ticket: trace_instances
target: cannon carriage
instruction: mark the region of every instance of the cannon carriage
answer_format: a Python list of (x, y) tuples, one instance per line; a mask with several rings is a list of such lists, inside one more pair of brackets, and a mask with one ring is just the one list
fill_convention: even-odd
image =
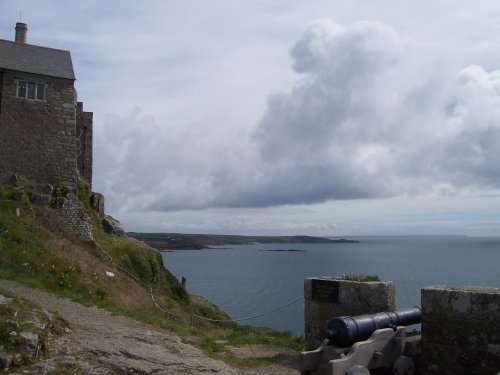
[(370, 375), (370, 369), (383, 368), (392, 369), (394, 375), (414, 375), (415, 367), (412, 359), (404, 354), (406, 343), (406, 326), (421, 323), (421, 307), (416, 306), (411, 308), (392, 312), (384, 312), (354, 316), (339, 317), (331, 320), (325, 333), (325, 341), (315, 350), (301, 353), (301, 375)]

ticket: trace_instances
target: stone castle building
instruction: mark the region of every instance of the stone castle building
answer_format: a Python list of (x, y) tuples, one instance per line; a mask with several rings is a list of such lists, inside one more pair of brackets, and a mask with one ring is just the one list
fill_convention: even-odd
[(92, 185), (92, 112), (83, 112), (83, 104), (77, 101), (77, 94), (74, 86), (75, 76), (69, 51), (27, 44), (27, 24), (17, 22), (14, 41), (0, 39), (0, 182), (12, 182), (18, 185), (50, 184), (56, 186), (75, 187), (79, 176)]

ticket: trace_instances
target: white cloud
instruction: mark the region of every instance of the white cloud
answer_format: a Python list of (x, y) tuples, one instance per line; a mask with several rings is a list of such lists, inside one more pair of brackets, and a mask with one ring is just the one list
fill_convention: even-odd
[(136, 110), (128, 117), (109, 116), (96, 137), (96, 159), (107, 161), (96, 168), (98, 185), (105, 186), (105, 193), (125, 210), (151, 210), (166, 211), (215, 207), (262, 207), (289, 204), (313, 203), (336, 200), (436, 193), (455, 194), (461, 189), (495, 189), (500, 187), (500, 173), (494, 166), (500, 155), (497, 146), (500, 136), (500, 72), (487, 73), (481, 67), (471, 66), (455, 74), (438, 75), (433, 66), (441, 59), (417, 58), (411, 44), (404, 42), (390, 26), (372, 22), (362, 22), (343, 27), (322, 19), (310, 25), (291, 50), (295, 71), (303, 75), (290, 93), (271, 95), (262, 119), (249, 134), (247, 127), (235, 127), (230, 124), (207, 121), (188, 124), (160, 124)]

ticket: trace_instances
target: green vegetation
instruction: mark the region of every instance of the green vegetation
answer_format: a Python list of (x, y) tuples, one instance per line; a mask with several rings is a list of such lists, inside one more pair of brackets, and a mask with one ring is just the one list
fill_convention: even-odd
[[(256, 344), (288, 347), (297, 350), (303, 349), (303, 338), (263, 328), (240, 326), (232, 322), (213, 322), (192, 318), (192, 314), (220, 320), (229, 320), (228, 316), (220, 309), (202, 297), (189, 295), (175, 277), (164, 267), (161, 255), (146, 244), (130, 237), (106, 234), (101, 225), (101, 216), (90, 207), (89, 200), (90, 189), (81, 182), (76, 192), (92, 225), (95, 243), (84, 242), (65, 233), (55, 210), (49, 207), (32, 205), (29, 200), (29, 190), (23, 189), (24, 195), (21, 200), (12, 200), (12, 194), (17, 191), (14, 187), (0, 185), (0, 278), (16, 280), (26, 285), (42, 289), (87, 305), (94, 305), (105, 308), (115, 313), (129, 316), (139, 320), (172, 330), (187, 342), (193, 343), (215, 357), (221, 357), (221, 347), (215, 341), (224, 340), (230, 345)], [(158, 306), (168, 307), (168, 314), (159, 310), (153, 304), (148, 285), (152, 288)], [(246, 360), (245, 365), (261, 363), (258, 361)], [(231, 357), (225, 354), (222, 359), (231, 362)], [(106, 275), (107, 271), (116, 274), (111, 278)], [(15, 214), (16, 209), (20, 209), (21, 216)]]
[(376, 282), (381, 281), (380, 277), (377, 275), (371, 275), (357, 274), (345, 273), (341, 275), (332, 278), (339, 280), (353, 281), (362, 282)]

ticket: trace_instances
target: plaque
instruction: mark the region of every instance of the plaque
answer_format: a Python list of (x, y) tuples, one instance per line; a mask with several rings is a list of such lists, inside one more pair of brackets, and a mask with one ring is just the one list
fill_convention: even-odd
[(311, 280), (312, 294), (312, 300), (323, 302), (338, 303), (339, 299), (339, 283), (334, 281), (328, 280), (314, 279)]

